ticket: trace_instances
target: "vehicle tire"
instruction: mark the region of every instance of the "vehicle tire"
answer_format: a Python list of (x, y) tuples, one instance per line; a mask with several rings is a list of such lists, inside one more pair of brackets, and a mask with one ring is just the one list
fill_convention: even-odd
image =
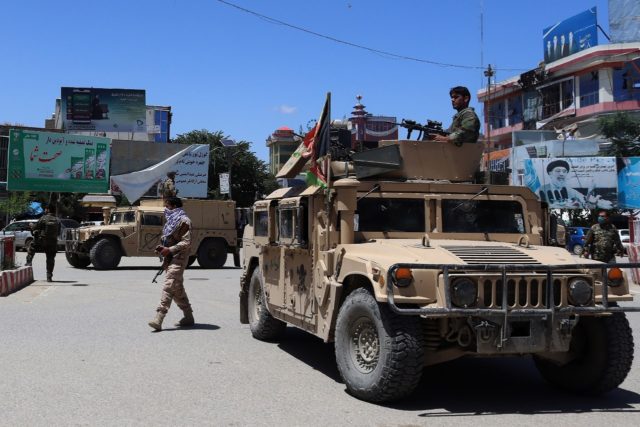
[(90, 261), (97, 270), (104, 270), (115, 269), (118, 265), (122, 256), (120, 248), (117, 245), (113, 240), (106, 238), (102, 238), (94, 244), (90, 251)]
[(195, 262), (197, 258), (196, 256), (189, 256), (187, 265), (188, 267), (192, 266)]
[(632, 332), (627, 319), (624, 313), (616, 313), (607, 317), (582, 317), (574, 329), (569, 351), (576, 353), (576, 358), (564, 365), (559, 365), (551, 361), (534, 356), (535, 365), (544, 379), (555, 386), (574, 392), (590, 395), (598, 395), (611, 391), (620, 385), (628, 375), (632, 364), (634, 349)]
[(23, 247), (21, 248), (26, 252), (27, 252), (30, 245), (33, 240), (33, 238), (27, 238)]
[(72, 252), (66, 252), (65, 250), (65, 255), (68, 262), (72, 267), (77, 268), (86, 268), (91, 263), (91, 259), (88, 257), (90, 256), (82, 255)]
[(223, 240), (214, 238), (208, 238), (203, 241), (198, 249), (197, 260), (201, 267), (209, 269), (215, 269), (223, 267), (226, 262), (227, 256), (226, 244)]
[(264, 282), (259, 265), (254, 270), (250, 279), (248, 297), (248, 317), (250, 329), (253, 337), (263, 341), (270, 341), (277, 340), (284, 332), (286, 328), (286, 323), (274, 318), (269, 312), (265, 303), (263, 290)]
[(420, 381), (424, 363), (424, 350), (422, 344), (420, 323), (417, 316), (404, 316), (393, 313), (386, 305), (379, 304), (367, 289), (360, 288), (349, 294), (340, 309), (337, 320), (335, 332), (335, 352), (338, 369), (349, 392), (356, 397), (371, 402), (394, 401), (411, 394)]
[(583, 253), (584, 249), (583, 245), (577, 244), (573, 247), (573, 253), (576, 255), (580, 255)]

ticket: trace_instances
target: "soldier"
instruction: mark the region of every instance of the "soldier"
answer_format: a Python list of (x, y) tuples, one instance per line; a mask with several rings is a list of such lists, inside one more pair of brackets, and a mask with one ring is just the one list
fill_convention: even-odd
[(177, 191), (175, 185), (175, 181), (176, 171), (169, 171), (167, 174), (167, 178), (161, 183), (159, 187), (159, 191), (162, 197), (165, 202), (168, 198), (177, 196)]
[(608, 211), (602, 210), (598, 212), (598, 223), (592, 226), (587, 235), (584, 247), (584, 256), (587, 257), (590, 253), (592, 259), (607, 263), (611, 262), (615, 262), (615, 257), (616, 253), (623, 254), (624, 250), (623, 246), (620, 240), (619, 234), (615, 226), (610, 223)]
[(163, 265), (167, 270), (160, 303), (157, 309), (156, 317), (147, 324), (157, 331), (162, 330), (162, 322), (173, 300), (183, 312), (185, 316), (174, 326), (181, 327), (194, 326), (194, 320), (190, 303), (183, 285), (183, 274), (188, 262), (191, 239), (191, 222), (182, 208), (182, 201), (174, 196), (165, 200), (165, 212), (166, 222), (163, 228), (162, 237), (162, 245), (156, 246), (156, 252), (164, 256)]
[(45, 207), (45, 213), (34, 226), (33, 231), (34, 238), (29, 245), (28, 252), (25, 265), (32, 266), (32, 261), (37, 249), (43, 249), (46, 255), (46, 262), (47, 282), (52, 282), (52, 278), (55, 262), (55, 258), (57, 251), (57, 243), (60, 230), (60, 221), (53, 215), (55, 212), (52, 205), (51, 207)]
[(450, 89), (450, 95), (453, 108), (457, 111), (453, 118), (451, 126), (447, 129), (448, 135), (435, 135), (432, 140), (437, 142), (448, 143), (454, 143), (456, 146), (460, 146), (464, 143), (476, 143), (479, 137), (480, 121), (473, 108), (469, 107), (470, 97), (470, 92), (466, 87), (460, 86)]

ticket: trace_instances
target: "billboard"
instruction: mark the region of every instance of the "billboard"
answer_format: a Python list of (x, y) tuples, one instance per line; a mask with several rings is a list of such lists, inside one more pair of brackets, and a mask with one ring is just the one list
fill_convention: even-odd
[(107, 192), (109, 180), (110, 139), (101, 137), (21, 130), (11, 129), (9, 144), (7, 187), (12, 191), (40, 191), (96, 193)]
[(637, 0), (609, 0), (608, 4), (609, 18), (609, 31), (612, 43), (627, 43), (640, 41), (640, 2)]
[(529, 158), (524, 161), (524, 177), (525, 185), (533, 191), (542, 202), (547, 202), (550, 208), (573, 209), (608, 209), (617, 207), (617, 184), (616, 157), (579, 157), (577, 158)]
[(572, 54), (597, 45), (597, 8), (593, 7), (585, 11), (565, 20), (544, 29), (543, 34), (543, 39), (544, 59), (545, 63), (549, 63), (565, 57)]
[(620, 158), (617, 163), (618, 197), (619, 208), (632, 209), (636, 209), (640, 208), (640, 157), (630, 157), (628, 158)]
[(190, 148), (176, 163), (174, 170), (176, 171), (175, 184), (179, 197), (207, 198), (209, 164), (210, 146), (207, 144), (193, 144)]
[(69, 131), (114, 132), (147, 132), (146, 121), (146, 103), (145, 90), (85, 88), (61, 87), (61, 113), (64, 130)]

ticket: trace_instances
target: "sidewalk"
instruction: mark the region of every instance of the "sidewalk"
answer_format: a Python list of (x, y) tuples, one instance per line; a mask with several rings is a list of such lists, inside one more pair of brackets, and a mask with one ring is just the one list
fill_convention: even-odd
[(24, 266), (16, 269), (8, 270), (4, 270), (0, 272), (0, 297), (7, 296), (14, 292), (21, 289), (30, 284), (34, 281), (33, 276), (33, 271), (31, 266)]

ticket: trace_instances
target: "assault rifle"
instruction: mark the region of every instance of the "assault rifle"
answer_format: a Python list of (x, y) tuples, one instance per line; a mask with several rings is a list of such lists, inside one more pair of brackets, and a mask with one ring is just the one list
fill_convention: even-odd
[(401, 123), (396, 124), (407, 129), (407, 139), (411, 139), (411, 135), (413, 130), (419, 131), (418, 135), (417, 140), (428, 140), (433, 139), (433, 136), (437, 135), (441, 135), (445, 136), (449, 134), (449, 132), (445, 131), (442, 126), (442, 122), (431, 120), (428, 119), (424, 125), (420, 124), (413, 120), (406, 119), (402, 119)]
[[(156, 273), (153, 279), (152, 278), (152, 283), (157, 283), (157, 279), (163, 272), (168, 266), (172, 259), (173, 255), (170, 253), (168, 256), (164, 257), (161, 255), (159, 255), (160, 260), (162, 263), (160, 268)], [(163, 247), (159, 244), (156, 248), (156, 252), (159, 252), (158, 248), (159, 248)]]

